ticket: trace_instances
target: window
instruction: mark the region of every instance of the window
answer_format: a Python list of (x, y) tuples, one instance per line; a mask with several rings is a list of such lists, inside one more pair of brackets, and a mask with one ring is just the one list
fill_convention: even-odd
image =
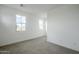
[(43, 29), (43, 20), (40, 19), (39, 22), (39, 27), (42, 31)]
[(26, 29), (26, 17), (24, 16), (16, 15), (16, 31), (25, 31)]

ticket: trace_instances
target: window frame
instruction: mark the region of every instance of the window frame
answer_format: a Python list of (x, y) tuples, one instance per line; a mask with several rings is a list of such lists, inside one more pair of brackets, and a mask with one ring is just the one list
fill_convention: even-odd
[[(25, 16), (17, 15), (16, 16), (16, 30), (17, 32), (21, 32), (26, 31), (26, 17)], [(24, 24), (24, 28), (23, 26)], [(23, 22), (23, 20), (24, 20), (24, 21)], [(20, 25), (22, 26), (19, 26)], [(18, 29), (18, 30), (17, 31), (17, 29)]]

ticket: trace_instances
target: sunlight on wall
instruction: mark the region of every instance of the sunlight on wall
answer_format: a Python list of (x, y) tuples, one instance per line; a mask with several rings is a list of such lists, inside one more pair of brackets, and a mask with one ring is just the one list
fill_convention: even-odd
[(47, 31), (47, 20), (45, 23), (46, 29), (46, 33)]
[(40, 19), (39, 22), (39, 27), (42, 31), (43, 29), (43, 27), (44, 23), (42, 19)]

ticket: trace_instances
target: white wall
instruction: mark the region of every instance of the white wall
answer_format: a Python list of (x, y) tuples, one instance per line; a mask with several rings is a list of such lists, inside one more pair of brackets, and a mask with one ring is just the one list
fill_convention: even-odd
[[(45, 35), (45, 30), (41, 31), (39, 28), (38, 20), (39, 18), (34, 15), (30, 13), (28, 13), (15, 9), (4, 6), (1, 5), (0, 8), (0, 46), (1, 46), (14, 43), (17, 42), (26, 40), (35, 38), (41, 36)], [(16, 14), (17, 14), (21, 15), (26, 16), (27, 19), (25, 20), (27, 21), (26, 26), (26, 31), (24, 32), (16, 32)]]
[(47, 30), (48, 41), (62, 46), (69, 48), (74, 50), (79, 51), (79, 5), (62, 5), (62, 6), (55, 9), (52, 9), (52, 10), (48, 12), (48, 21), (47, 19), (48, 24), (46, 25), (48, 25)]

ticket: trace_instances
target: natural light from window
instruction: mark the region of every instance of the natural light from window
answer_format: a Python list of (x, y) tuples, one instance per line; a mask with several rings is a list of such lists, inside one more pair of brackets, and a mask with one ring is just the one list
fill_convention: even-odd
[(43, 24), (44, 24), (43, 20), (40, 19), (39, 22), (39, 27), (42, 31), (43, 29)]
[(16, 15), (16, 31), (25, 31), (26, 29), (26, 17), (24, 16)]

